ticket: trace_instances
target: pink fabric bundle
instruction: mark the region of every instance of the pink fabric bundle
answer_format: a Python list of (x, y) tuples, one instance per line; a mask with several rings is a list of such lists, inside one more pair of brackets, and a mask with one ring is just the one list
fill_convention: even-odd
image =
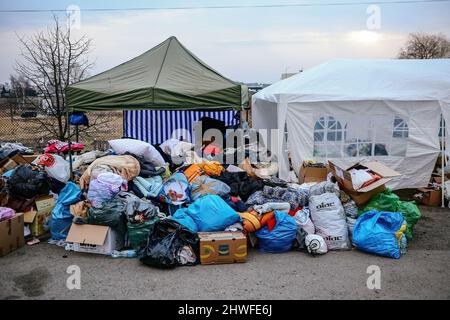
[(0, 207), (0, 221), (7, 220), (13, 217), (14, 217), (15, 213), (16, 212), (12, 209), (7, 207)]

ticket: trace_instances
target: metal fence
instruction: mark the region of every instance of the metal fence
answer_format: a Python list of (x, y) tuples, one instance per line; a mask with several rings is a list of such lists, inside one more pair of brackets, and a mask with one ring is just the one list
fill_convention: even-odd
[[(41, 151), (46, 145), (48, 140), (59, 138), (52, 132), (57, 125), (57, 121), (49, 115), (42, 114), (24, 113), (24, 111), (18, 110), (14, 111), (9, 108), (4, 107), (0, 107), (0, 141), (5, 142), (19, 142), (37, 151)], [(87, 113), (88, 118), (90, 123), (89, 127), (79, 126), (78, 131), (78, 142), (85, 144), (85, 150), (104, 149), (107, 147), (107, 141), (111, 139), (121, 138), (123, 135), (123, 112), (120, 111), (116, 112), (91, 112)], [(75, 126), (71, 126), (72, 140), (76, 140), (75, 131)]]

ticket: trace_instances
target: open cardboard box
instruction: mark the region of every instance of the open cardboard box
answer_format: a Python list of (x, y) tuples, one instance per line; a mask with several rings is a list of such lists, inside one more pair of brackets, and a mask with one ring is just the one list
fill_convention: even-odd
[(30, 225), (30, 231), (33, 236), (39, 237), (45, 234), (49, 231), (49, 221), (51, 218), (51, 213), (55, 205), (55, 199), (51, 196), (40, 196), (35, 202), (36, 210), (29, 211), (24, 213), (24, 222)]
[[(437, 190), (433, 188), (427, 188), (420, 188), (416, 189), (424, 196), (422, 198), (416, 197), (415, 196), (415, 200), (421, 204), (429, 206), (441, 206), (442, 198), (442, 189)], [(433, 176), (430, 181), (430, 183), (436, 183), (442, 186), (442, 177), (440, 176)]]
[[(349, 165), (343, 162), (337, 160), (329, 161), (329, 168), (342, 188), (355, 202), (358, 206), (362, 206), (365, 204), (375, 195), (386, 190), (385, 184), (394, 178), (400, 176), (401, 174), (379, 162), (374, 161), (366, 162), (356, 162)], [(365, 187), (355, 190), (353, 186), (351, 175), (349, 171), (352, 169), (368, 169), (379, 175), (381, 179), (372, 183)]]
[(122, 249), (123, 244), (123, 240), (119, 239), (117, 232), (106, 226), (83, 224), (81, 225), (72, 223), (66, 241), (73, 243), (73, 251), (79, 252), (94, 253), (106, 255), (110, 255), (113, 251)]
[(24, 164), (28, 164), (32, 163), (28, 161), (23, 155), (19, 154), (15, 154), (15, 155), (6, 158), (0, 161), (0, 174), (2, 174), (20, 165)]
[(299, 182), (300, 184), (312, 182), (319, 182), (326, 181), (327, 179), (328, 169), (327, 165), (325, 168), (314, 167), (310, 167), (308, 166), (306, 161), (305, 160), (300, 168), (299, 175)]
[(441, 206), (442, 196), (442, 190), (436, 190), (432, 188), (418, 188), (417, 190), (424, 195), (423, 196), (422, 198), (415, 198), (415, 200), (422, 204), (429, 206), (437, 206), (435, 207)]

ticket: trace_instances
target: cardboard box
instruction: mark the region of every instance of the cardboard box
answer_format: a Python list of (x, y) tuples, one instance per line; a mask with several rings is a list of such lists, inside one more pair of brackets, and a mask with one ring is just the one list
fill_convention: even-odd
[(21, 155), (21, 156), (26, 162), (27, 163), (31, 164), (39, 155)]
[(357, 206), (361, 208), (370, 201), (372, 197), (386, 190), (386, 186), (384, 184), (376, 188), (366, 192), (357, 192), (350, 190), (349, 190), (344, 187), (342, 187), (343, 192), (344, 191), (350, 196)]
[[(400, 176), (400, 174), (379, 162), (371, 161), (373, 162), (363, 162), (365, 163), (358, 162), (348, 165), (343, 162), (335, 160), (329, 162), (329, 168), (341, 187), (355, 202), (359, 207), (366, 203), (375, 195), (386, 190), (385, 184), (394, 178)], [(353, 187), (352, 178), (349, 169), (369, 169), (380, 176), (380, 180), (376, 181), (365, 187), (355, 190)]]
[(110, 255), (112, 251), (122, 249), (124, 239), (120, 240), (117, 233), (109, 227), (105, 226), (82, 224), (84, 225), (72, 224), (67, 237), (66, 242), (70, 242), (73, 243), (73, 251), (80, 252), (93, 253), (106, 255)]
[(241, 232), (200, 232), (198, 233), (200, 240), (200, 261), (202, 265), (245, 262), (247, 255), (247, 237)]
[(12, 156), (10, 159), (17, 163), (19, 165), (24, 164), (28, 164), (32, 163), (30, 162), (24, 158), (24, 156), (20, 154), (15, 154), (17, 155)]
[(307, 166), (307, 162), (304, 161), (300, 169), (299, 174), (299, 183), (301, 184), (303, 183), (316, 182), (327, 181), (328, 167), (322, 168), (315, 167), (311, 167)]
[(42, 196), (38, 198), (35, 202), (36, 208), (38, 212), (51, 212), (55, 206), (55, 201), (53, 197), (53, 196), (48, 195), (50, 196)]
[(49, 232), (49, 228), (51, 217), (51, 213), (55, 205), (55, 199), (51, 196), (42, 196), (35, 201), (36, 210), (25, 212), (24, 216), (24, 220), (26, 224), (30, 224), (30, 229), (32, 236), (39, 237)]
[(423, 198), (415, 198), (415, 200), (422, 204), (429, 206), (441, 206), (442, 196), (442, 190), (437, 190), (430, 188), (418, 188), (418, 191), (423, 194)]
[(0, 222), (0, 257), (1, 257), (25, 245), (24, 234), (24, 218), (22, 213), (17, 213), (13, 218), (6, 220)]
[(19, 165), (14, 161), (11, 159), (5, 159), (2, 162), (1, 166), (0, 164), (0, 174), (6, 173), (8, 171), (12, 169), (13, 169)]
[(29, 225), (31, 235), (36, 236), (34, 237), (39, 237), (49, 232), (50, 230), (51, 211), (47, 212), (31, 211), (24, 213), (24, 222)]

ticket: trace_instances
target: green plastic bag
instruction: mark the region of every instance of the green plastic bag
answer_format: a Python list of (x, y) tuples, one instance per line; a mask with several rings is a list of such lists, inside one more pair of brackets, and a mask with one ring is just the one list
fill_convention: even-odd
[(370, 201), (363, 209), (359, 211), (359, 216), (368, 211), (375, 210), (380, 212), (384, 211), (391, 212), (401, 212), (407, 224), (407, 228), (405, 234), (408, 241), (412, 240), (413, 229), (418, 220), (420, 219), (421, 215), (420, 211), (414, 201), (401, 201), (400, 198), (389, 189), (386, 189), (385, 191), (374, 196)]
[(380, 212), (396, 212), (396, 208), (400, 200), (398, 196), (389, 189), (387, 189), (383, 192), (378, 194), (371, 198), (370, 202), (364, 207), (364, 209), (359, 212), (359, 215), (368, 211), (374, 210)]
[(151, 228), (155, 222), (159, 220), (159, 216), (156, 216), (150, 220), (146, 221), (142, 223), (133, 223), (129, 222), (127, 223), (128, 233), (128, 239), (131, 247), (138, 250), (141, 246), (146, 244), (149, 234)]
[(413, 230), (415, 225), (419, 219), (420, 219), (421, 215), (420, 211), (414, 201), (399, 201), (399, 204), (396, 211), (401, 212), (407, 223), (407, 227), (405, 233), (405, 235), (408, 241), (413, 239), (412, 238)]

